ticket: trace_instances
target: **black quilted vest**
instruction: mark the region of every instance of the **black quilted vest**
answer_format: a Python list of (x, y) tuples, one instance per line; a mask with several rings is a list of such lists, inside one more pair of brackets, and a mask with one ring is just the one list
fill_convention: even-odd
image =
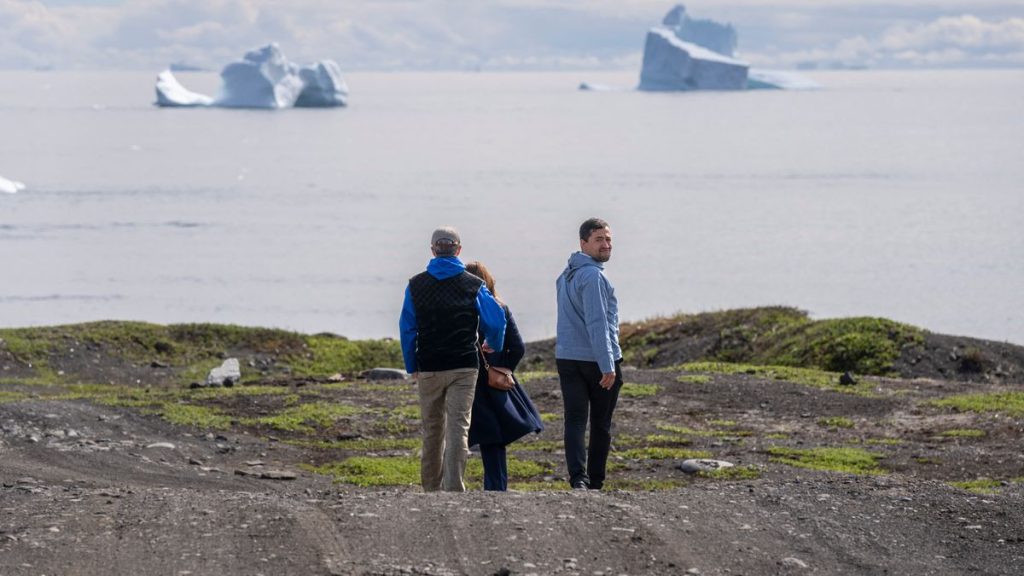
[(422, 371), (437, 371), (478, 367), (477, 336), (479, 317), (476, 301), (483, 280), (467, 272), (440, 281), (428, 272), (423, 272), (410, 279), (409, 286), (416, 317), (417, 327), (416, 357), (418, 369)]

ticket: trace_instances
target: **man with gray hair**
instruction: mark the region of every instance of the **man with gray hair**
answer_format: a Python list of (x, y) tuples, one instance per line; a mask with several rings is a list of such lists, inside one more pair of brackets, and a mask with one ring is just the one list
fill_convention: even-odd
[(468, 432), (478, 371), (478, 330), (482, 326), (487, 344), (495, 350), (502, 350), (506, 323), (504, 310), (488, 290), (483, 280), (467, 272), (464, 264), (458, 257), (462, 249), (459, 233), (449, 225), (434, 230), (431, 239), (431, 250), (434, 257), (428, 264), (427, 270), (409, 279), (400, 320), (401, 345), (406, 369), (417, 380), (423, 431), (423, 443), (421, 457), (421, 482), (425, 491), (465, 491), (464, 474), (469, 451)]

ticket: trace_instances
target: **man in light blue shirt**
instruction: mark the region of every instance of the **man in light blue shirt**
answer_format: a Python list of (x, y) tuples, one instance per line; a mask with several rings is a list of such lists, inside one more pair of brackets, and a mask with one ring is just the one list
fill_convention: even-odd
[[(571, 255), (567, 266), (557, 280), (557, 321), (556, 360), (564, 406), (564, 443), (570, 485), (575, 489), (601, 489), (604, 483), (607, 459), (610, 448), (612, 417), (622, 383), (620, 363), (622, 355), (618, 339), (618, 307), (613, 287), (604, 274), (603, 265), (611, 257), (612, 239), (608, 222), (592, 217), (582, 224), (579, 231), (580, 251)], [(584, 446), (588, 419), (591, 425), (589, 446)]]

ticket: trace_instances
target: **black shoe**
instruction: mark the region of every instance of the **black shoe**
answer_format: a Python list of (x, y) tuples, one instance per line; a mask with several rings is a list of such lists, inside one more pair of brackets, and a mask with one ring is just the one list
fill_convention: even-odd
[(571, 484), (572, 490), (587, 490), (588, 486), (586, 482), (582, 480), (577, 480)]

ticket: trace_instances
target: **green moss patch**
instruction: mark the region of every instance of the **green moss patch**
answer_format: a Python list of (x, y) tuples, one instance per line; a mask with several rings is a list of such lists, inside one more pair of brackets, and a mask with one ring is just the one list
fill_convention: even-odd
[(681, 383), (696, 384), (705, 384), (710, 383), (712, 379), (711, 376), (705, 375), (693, 375), (688, 374), (684, 375), (681, 375), (676, 378), (676, 381)]
[(321, 474), (332, 476), (336, 482), (351, 484), (364, 487), (377, 486), (391, 486), (412, 485), (420, 483), (420, 457), (411, 456), (373, 457), (355, 456), (340, 462), (330, 463), (316, 467), (305, 467), (311, 471)]
[(624, 383), (619, 392), (620, 395), (628, 398), (638, 398), (654, 396), (659, 392), (660, 388), (658, 385), (652, 384), (646, 384)]
[(563, 449), (563, 441), (533, 440), (520, 440), (507, 446), (507, 450), (516, 452), (525, 451), (548, 452), (548, 453)]
[(24, 399), (28, 396), (22, 393), (9, 391), (4, 391), (0, 390), (0, 404), (5, 403), (12, 402), (16, 402)]
[(869, 438), (864, 441), (865, 444), (872, 445), (900, 445), (904, 443), (904, 441), (900, 439), (896, 438)]
[(931, 401), (930, 404), (935, 406), (953, 408), (957, 410), (982, 413), (991, 412), (999, 412), (1017, 416), (1024, 415), (1024, 392), (1003, 392), (1001, 393), (988, 393), (956, 395), (937, 400)]
[(615, 455), (626, 459), (645, 460), (683, 459), (706, 458), (711, 458), (711, 453), (707, 451), (668, 447), (656, 446), (648, 446), (624, 450), (620, 452), (614, 452)]
[(855, 385), (839, 385), (840, 374), (821, 370), (785, 366), (741, 364), (718, 362), (695, 362), (682, 365), (676, 368), (691, 371), (725, 374), (745, 374), (765, 379), (789, 382), (838, 392), (868, 396), (872, 395), (872, 384), (863, 381)]
[(166, 403), (175, 402), (183, 396), (180, 391), (98, 384), (76, 384), (63, 386), (64, 391), (53, 399), (62, 400), (75, 400), (84, 399), (108, 406), (133, 407), (159, 407)]
[(360, 438), (350, 440), (328, 441), (288, 440), (286, 443), (298, 446), (359, 452), (411, 451), (420, 450), (422, 443), (421, 438)]
[(369, 340), (355, 341), (335, 336), (318, 335), (306, 337), (305, 348), (302, 352), (291, 356), (290, 363), (296, 375), (325, 377), (337, 373), (352, 373), (378, 366), (403, 366), (400, 345), (396, 340)]
[(524, 383), (541, 380), (550, 379), (557, 379), (557, 372), (549, 371), (526, 371), (522, 372), (516, 372), (515, 377), (520, 383)]
[(768, 449), (770, 461), (807, 469), (839, 472), (862, 475), (867, 474), (882, 474), (887, 472), (877, 464), (882, 455), (860, 449), (844, 447), (840, 448), (823, 447), (808, 449), (798, 449), (779, 447), (772, 447)]
[(854, 428), (855, 424), (852, 419), (844, 417), (837, 416), (835, 417), (825, 417), (817, 419), (817, 424), (820, 426), (830, 428)]
[(952, 429), (941, 432), (939, 435), (943, 437), (960, 438), (978, 438), (986, 436), (984, 430), (974, 429)]
[[(335, 481), (364, 487), (377, 486), (389, 486), (416, 485), (420, 483), (420, 460), (418, 456), (371, 457), (355, 456), (340, 462), (326, 464), (318, 467), (305, 467), (313, 472), (333, 476)], [(520, 482), (533, 477), (549, 473), (552, 467), (547, 463), (509, 458), (507, 462), (510, 481), (514, 479)], [(468, 484), (475, 488), (482, 482), (483, 470), (481, 460), (472, 457), (467, 463), (466, 479)]]
[(277, 430), (304, 433), (314, 433), (316, 428), (327, 428), (333, 425), (339, 420), (362, 412), (364, 409), (344, 404), (321, 402), (314, 402), (291, 407), (277, 414), (263, 417), (244, 420), (246, 424), (265, 425)]
[(979, 478), (979, 479), (968, 481), (960, 481), (948, 482), (951, 486), (977, 494), (996, 494), (1005, 483), (987, 478)]
[(752, 466), (732, 466), (734, 467), (722, 468), (711, 471), (701, 471), (697, 472), (697, 476), (709, 479), (731, 481), (744, 480), (750, 480), (759, 478), (763, 475), (760, 469)]
[(692, 440), (688, 437), (684, 435), (668, 434), (651, 434), (646, 436), (640, 441), (633, 442), (632, 445), (688, 445), (692, 444)]
[(752, 358), (764, 363), (791, 366), (814, 367), (828, 371), (839, 372), (851, 371), (858, 374), (885, 375), (892, 372), (894, 363), (899, 357), (903, 348), (923, 343), (923, 332), (918, 328), (882, 318), (860, 317), (823, 320), (794, 325), (779, 333), (770, 346), (754, 354)]
[(711, 437), (738, 437), (751, 436), (752, 432), (741, 430), (698, 430), (682, 426), (665, 423), (656, 423), (655, 427), (659, 430), (677, 435), (688, 436)]

